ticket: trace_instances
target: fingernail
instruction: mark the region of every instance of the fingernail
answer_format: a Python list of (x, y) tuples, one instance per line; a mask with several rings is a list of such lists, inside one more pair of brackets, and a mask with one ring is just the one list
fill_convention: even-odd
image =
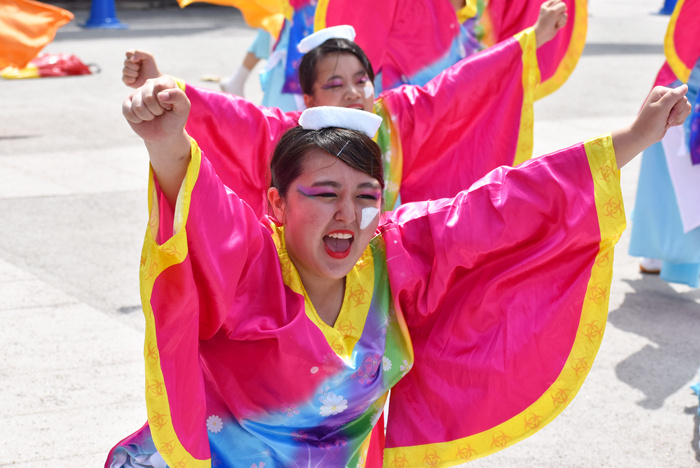
[(170, 99), (170, 95), (168, 91), (163, 91), (158, 94), (158, 98), (164, 101), (166, 101)]

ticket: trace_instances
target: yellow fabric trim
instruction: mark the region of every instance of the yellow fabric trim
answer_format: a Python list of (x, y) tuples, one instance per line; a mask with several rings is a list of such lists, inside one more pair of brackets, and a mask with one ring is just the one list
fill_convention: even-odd
[(186, 82), (183, 80), (175, 77), (171, 77), (176, 81), (177, 86), (184, 92), (186, 92)]
[(664, 50), (667, 61), (670, 67), (678, 79), (685, 83), (690, 77), (691, 71), (678, 55), (675, 46), (675, 31), (679, 15), (685, 1), (686, 0), (678, 0), (671, 16), (664, 41)]
[(407, 447), (384, 449), (384, 467), (391, 468), (398, 467), (407, 468), (427, 466), (436, 467), (450, 467), (489, 455), (528, 437), (542, 428), (560, 414), (576, 395), (587, 375), (601, 343), (607, 318), (610, 285), (612, 278), (613, 248), (625, 227), (625, 218), (619, 179), (611, 135), (607, 135), (584, 142), (593, 181), (596, 207), (601, 235), (600, 248), (591, 271), (576, 338), (569, 356), (558, 378), (540, 398), (524, 411), (498, 426), (478, 434), (448, 442)]
[(534, 28), (531, 27), (515, 35), (521, 46), (523, 52), (522, 57), (522, 75), (523, 99), (519, 132), (516, 152), (514, 158), (513, 165), (516, 166), (525, 161), (529, 160), (532, 156), (534, 144), (534, 109), (535, 91), (540, 81), (540, 73), (538, 65), (536, 50), (536, 38)]
[(39, 78), (41, 77), (37, 66), (33, 64), (29, 64), (25, 67), (20, 69), (15, 67), (10, 66), (3, 69), (0, 73), (0, 77), (7, 79), (24, 79)]
[(535, 93), (535, 100), (538, 100), (552, 93), (565, 83), (575, 68), (585, 46), (587, 31), (587, 0), (575, 0), (575, 6), (574, 25), (570, 42), (566, 52), (555, 73), (551, 77), (540, 84)]
[(476, 16), (478, 9), (477, 4), (478, 6), (478, 0), (465, 0), (465, 6), (456, 12), (458, 21), (461, 24), (470, 19)]
[(284, 238), (284, 226), (273, 226), (273, 236), (280, 262), (283, 280), (285, 284), (296, 293), (304, 297), (306, 315), (319, 329), (324, 335), (329, 345), (342, 360), (349, 360), (355, 345), (361, 337), (369, 310), (374, 290), (374, 258), (369, 244), (356, 264), (346, 277), (345, 293), (339, 315), (333, 327), (329, 326), (321, 319), (306, 292), (298, 272), (290, 258), (287, 251)]
[(315, 12), (314, 23), (314, 32), (322, 30), (326, 28), (326, 18), (327, 14), (328, 6), (330, 0), (318, 0)]
[[(151, 305), (151, 298), (154, 284), (158, 276), (169, 267), (183, 262), (188, 254), (186, 228), (174, 233), (173, 237), (160, 246), (155, 241), (159, 225), (159, 213), (152, 167), (149, 174), (149, 224), (146, 234), (141, 258), (140, 275), (140, 287), (143, 309), (146, 321), (146, 330), (144, 348), (146, 387), (146, 400), (149, 424), (155, 446), (169, 467), (210, 468), (211, 459), (201, 460), (195, 458), (183, 447), (174, 429), (170, 415), (169, 401), (159, 358), (155, 322)], [(189, 210), (192, 190), (198, 177), (201, 161), (201, 153), (195, 141), (191, 139), (191, 161), (188, 167), (184, 182), (184, 189), (179, 202), (180, 214), (184, 227), (186, 222)]]
[[(377, 143), (383, 130), (386, 130), (386, 134), (389, 138), (388, 146), (388, 150), (382, 154), (384, 171), (385, 185), (383, 192), (384, 202), (384, 211), (390, 211), (397, 208), (396, 204), (399, 198), (402, 181), (403, 171), (403, 155), (402, 150), (401, 135), (392, 118), (389, 108), (385, 106), (382, 97), (374, 102), (374, 113), (383, 119), (380, 129), (373, 140)], [(384, 148), (380, 144), (380, 148), (384, 151)]]

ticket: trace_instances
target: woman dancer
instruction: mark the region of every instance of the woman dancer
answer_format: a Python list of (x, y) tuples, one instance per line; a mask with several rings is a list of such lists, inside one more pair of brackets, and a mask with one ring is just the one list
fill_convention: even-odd
[(645, 273), (659, 273), (665, 281), (684, 284), (696, 288), (700, 286), (700, 192), (700, 140), (698, 136), (700, 132), (700, 91), (700, 2), (679, 0), (669, 23), (665, 40), (665, 52), (667, 60), (658, 75), (655, 84), (677, 86), (686, 82), (689, 88), (688, 98), (695, 102), (694, 119), (689, 119), (684, 128), (678, 128), (665, 137), (664, 141), (651, 146), (643, 154), (635, 206), (629, 251), (631, 255), (643, 257), (639, 267)]
[[(150, 220), (141, 261), (141, 289), (147, 325), (145, 348), (148, 424), (114, 448), (105, 466), (217, 466), (221, 467), (306, 466), (380, 466), (380, 459), (367, 457), (383, 440), (369, 436), (381, 414), (387, 391), (393, 387), (384, 454), (385, 466), (455, 465), (491, 453), (534, 433), (561, 412), (581, 386), (599, 346), (606, 317), (614, 245), (625, 224), (617, 169), (646, 147), (660, 140), (669, 127), (681, 124), (690, 111), (684, 88), (656, 88), (631, 126), (513, 168), (500, 168), (452, 199), (404, 204), (398, 211), (379, 216), (383, 179), (380, 149), (371, 139), (379, 126), (378, 117), (352, 109), (307, 109), (298, 126), (285, 133), (276, 148), (271, 162), (272, 185), (267, 194), (275, 216), (259, 220), (254, 211), (217, 177), (215, 170), (184, 130), (191, 104), (179, 87), (157, 92), (145, 86), (124, 102), (124, 114), (135, 132), (144, 139), (151, 161)], [(168, 211), (175, 223), (164, 226), (159, 218)]]
[[(543, 8), (540, 18), (534, 27), (479, 54), (470, 57), (449, 68), (424, 87), (406, 86), (385, 92), (375, 101), (372, 67), (364, 53), (353, 41), (355, 32), (349, 26), (330, 28), (310, 36), (301, 44), (306, 52), (300, 66), (300, 77), (307, 107), (322, 106), (358, 107), (379, 114), (384, 120), (376, 140), (382, 150), (386, 181), (384, 194), (387, 210), (397, 206), (399, 198), (405, 202), (453, 196), (495, 167), (503, 165), (516, 165), (531, 157), (534, 95), (538, 79), (536, 48), (550, 40), (565, 21), (565, 14), (554, 8)], [(188, 122), (188, 133), (198, 141), (226, 185), (237, 188), (237, 193), (260, 215), (268, 212), (266, 193), (269, 181), (268, 160), (282, 133), (297, 124), (299, 112), (283, 113), (277, 109), (260, 107), (240, 98), (195, 87), (164, 75), (146, 83), (146, 77), (157, 76), (152, 59), (134, 63), (132, 74), (128, 58), (125, 64), (125, 83), (135, 86), (142, 83), (159, 91), (177, 86), (184, 89), (192, 103), (192, 118)]]

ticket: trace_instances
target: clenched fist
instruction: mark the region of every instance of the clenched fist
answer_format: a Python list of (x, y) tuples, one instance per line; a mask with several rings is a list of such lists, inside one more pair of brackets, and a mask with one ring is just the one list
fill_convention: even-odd
[(174, 79), (168, 76), (163, 76), (159, 78), (147, 80), (143, 86), (137, 89), (123, 102), (122, 113), (135, 133), (144, 139), (152, 166), (163, 193), (173, 207), (190, 159), (190, 140), (184, 128), (190, 111), (190, 102), (186, 95), (177, 85)]
[(129, 50), (126, 53), (122, 75), (122, 80), (128, 87), (137, 88), (143, 86), (148, 79), (154, 79), (162, 76), (158, 69), (154, 58), (152, 54), (148, 52), (140, 50)]
[(536, 45), (538, 48), (554, 38), (560, 29), (566, 25), (568, 17), (566, 4), (561, 0), (549, 0), (542, 4), (537, 22), (534, 27), (536, 38)]

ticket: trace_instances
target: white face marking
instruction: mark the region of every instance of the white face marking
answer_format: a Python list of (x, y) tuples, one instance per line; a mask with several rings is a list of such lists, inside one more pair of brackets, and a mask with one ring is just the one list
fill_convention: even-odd
[(360, 226), (361, 229), (366, 229), (372, 222), (375, 218), (379, 212), (379, 209), (374, 207), (367, 207), (362, 210), (362, 218)]
[(366, 85), (364, 89), (365, 98), (368, 98), (374, 94), (374, 90), (373, 86), (367, 85)]

